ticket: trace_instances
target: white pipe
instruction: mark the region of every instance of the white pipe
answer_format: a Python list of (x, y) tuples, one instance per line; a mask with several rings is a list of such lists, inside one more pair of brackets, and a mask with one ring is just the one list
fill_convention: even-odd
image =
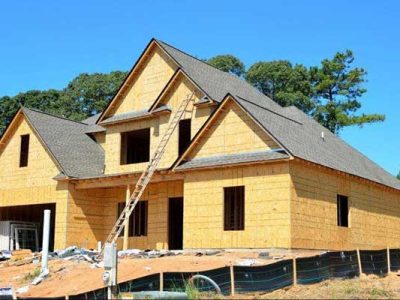
[(50, 217), (51, 211), (49, 210), (44, 210), (43, 234), (42, 243), (42, 262), (41, 273), (48, 273), (48, 257), (49, 245), (50, 225)]
[(192, 276), (189, 280), (189, 282), (193, 284), (195, 279), (202, 279), (207, 281), (214, 287), (217, 292), (217, 293), (221, 294), (222, 293), (220, 288), (215, 281), (208, 277), (204, 275), (199, 274)]

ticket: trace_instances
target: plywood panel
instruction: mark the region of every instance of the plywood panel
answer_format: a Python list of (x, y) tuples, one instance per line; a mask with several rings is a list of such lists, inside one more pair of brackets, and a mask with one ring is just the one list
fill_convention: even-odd
[(168, 58), (164, 52), (157, 47), (153, 47), (148, 57), (140, 68), (138, 72), (134, 74), (134, 79), (131, 84), (129, 90), (123, 98), (119, 102), (113, 113), (108, 115), (108, 116), (145, 109), (149, 109), (159, 94), (172, 76), (176, 68), (175, 64)]
[[(359, 180), (317, 167), (296, 162), (290, 162), (290, 169), (292, 184), (291, 219), (292, 229), (292, 247), (297, 248), (326, 249), (379, 249), (387, 247), (400, 247), (400, 234), (398, 230), (400, 226), (400, 193), (391, 192)], [(337, 227), (336, 203), (337, 194), (348, 195), (350, 208), (349, 220), (350, 228)]]
[[(198, 171), (187, 173), (184, 186), (184, 248), (247, 248), (290, 247), (290, 228), (289, 219), (290, 181), (287, 162), (263, 165)], [(223, 188), (225, 187), (245, 185), (245, 231), (224, 231), (223, 224)]]
[[(77, 190), (72, 189), (68, 203), (68, 225), (67, 241), (68, 245), (78, 245), (87, 244), (88, 247), (95, 248), (98, 241), (104, 241), (111, 230), (117, 218), (117, 205), (121, 202), (125, 202), (125, 187), (120, 188)], [(167, 237), (168, 197), (181, 197), (183, 194), (182, 181), (171, 181), (152, 184), (148, 186), (142, 197), (143, 200), (148, 200), (148, 234), (144, 237), (129, 237), (129, 248), (152, 249), (168, 249), (168, 241)], [(122, 249), (122, 238), (118, 239), (118, 247)]]
[(201, 138), (199, 143), (188, 157), (192, 158), (200, 158), (210, 156), (242, 153), (280, 148), (275, 141), (258, 126), (237, 104), (231, 101), (225, 105), (225, 106), (215, 121), (211, 125), (208, 131)]

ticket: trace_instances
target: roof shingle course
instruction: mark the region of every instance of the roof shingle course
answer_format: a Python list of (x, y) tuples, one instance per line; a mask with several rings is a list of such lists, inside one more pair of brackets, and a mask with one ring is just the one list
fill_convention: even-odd
[(59, 164), (64, 174), (70, 177), (78, 177), (102, 174), (104, 166), (104, 152), (101, 146), (84, 133), (89, 125), (79, 122), (73, 121), (46, 113), (40, 112), (32, 109), (22, 108), (22, 111), (27, 118), (29, 122), (35, 129), (47, 147)]
[(196, 168), (200, 168), (218, 166), (228, 165), (233, 164), (246, 163), (275, 160), (286, 159), (290, 158), (288, 155), (281, 151), (276, 150), (272, 151), (270, 150), (268, 151), (262, 151), (252, 152), (233, 154), (221, 155), (194, 159), (183, 163), (176, 168), (176, 170), (184, 170)]

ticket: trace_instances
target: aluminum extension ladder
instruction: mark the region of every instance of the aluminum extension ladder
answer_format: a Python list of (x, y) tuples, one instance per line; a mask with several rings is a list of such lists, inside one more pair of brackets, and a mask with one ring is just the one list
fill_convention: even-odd
[(105, 243), (115, 243), (120, 234), (124, 228), (125, 224), (125, 220), (129, 218), (134, 209), (157, 168), (166, 148), (166, 146), (172, 134), (185, 113), (190, 102), (194, 101), (194, 91), (190, 94), (181, 103), (161, 140), (158, 145), (154, 154), (146, 168), (141, 175), (129, 200), (119, 217), (103, 245), (100, 255), (102, 255)]

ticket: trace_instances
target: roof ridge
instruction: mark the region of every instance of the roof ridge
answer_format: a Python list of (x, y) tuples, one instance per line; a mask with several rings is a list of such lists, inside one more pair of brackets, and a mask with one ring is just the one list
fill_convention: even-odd
[(29, 110), (34, 112), (43, 114), (56, 118), (72, 122), (87, 126), (90, 125), (82, 122), (83, 121), (78, 121), (70, 119), (57, 115), (47, 112), (32, 108), (24, 107), (26, 106), (21, 106), (22, 110)]
[[(193, 55), (186, 52), (180, 49), (179, 49), (172, 45), (161, 40), (157, 39), (155, 39), (156, 41), (166, 45), (188, 56), (218, 71), (231, 76), (236, 79), (240, 79), (241, 78), (237, 76), (228, 72), (223, 71), (210, 64), (209, 63), (198, 58)], [(254, 88), (253, 85), (252, 87)]]
[[(223, 71), (213, 66), (207, 62), (200, 59), (196, 57), (191, 54), (184, 51), (170, 44), (158, 39), (154, 39), (155, 41), (159, 43), (164, 44), (182, 53), (183, 54), (188, 56), (196, 60), (213, 69), (225, 75), (229, 75), (231, 77), (236, 80), (240, 80), (241, 82), (246, 84), (251, 88), (258, 92), (261, 95), (268, 98), (272, 101), (279, 105), (278, 103), (271, 99), (260, 91), (255, 87), (245, 80), (235, 75), (228, 72)], [(177, 63), (182, 67), (179, 63), (178, 61)]]
[[(195, 62), (200, 64), (206, 68), (222, 81), (230, 81), (232, 86), (236, 86), (237, 89), (242, 90), (242, 92), (234, 92), (234, 87), (231, 86), (229, 93), (233, 93), (239, 96), (245, 100), (249, 99), (248, 93), (253, 93), (252, 99), (254, 99), (250, 102), (256, 104), (254, 97), (258, 97), (261, 102), (267, 102), (270, 110), (283, 117), (298, 123), (302, 123), (296, 119), (291, 116), (287, 116), (284, 111), (282, 106), (266, 95), (254, 86), (248, 82), (243, 78), (230, 73), (222, 71), (217, 68), (198, 58), (167, 43), (160, 40), (154, 39), (158, 44), (181, 68), (186, 75), (188, 70), (187, 70), (186, 66), (182, 65), (180, 61), (174, 56), (176, 54), (171, 51), (176, 51), (180, 55), (184, 56), (195, 61)], [(218, 102), (221, 102), (217, 99), (212, 99)], [(267, 106), (263, 105), (261, 106), (265, 108)]]
[[(240, 99), (258, 107), (266, 110), (278, 116), (293, 122), (298, 124), (299, 125), (304, 125), (303, 123), (290, 117), (286, 116), (283, 115), (277, 112), (266, 107), (265, 107), (253, 102), (253, 101), (246, 99), (238, 95), (233, 96), (236, 97), (240, 98)], [(282, 108), (284, 108), (283, 106)]]

